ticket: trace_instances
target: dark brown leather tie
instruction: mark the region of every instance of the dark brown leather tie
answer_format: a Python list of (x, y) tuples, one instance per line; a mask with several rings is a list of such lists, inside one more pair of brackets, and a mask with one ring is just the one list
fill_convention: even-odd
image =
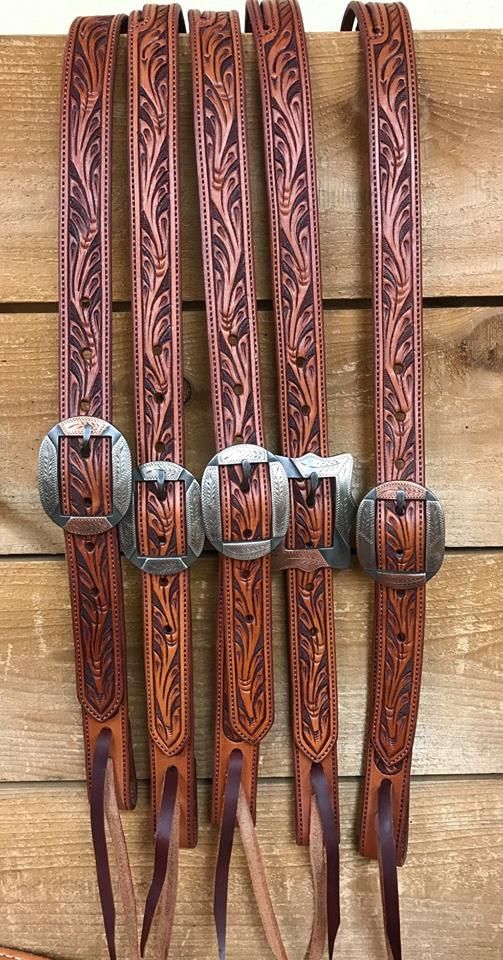
[(283, 487), (283, 502), (272, 482), (279, 465), (265, 449), (260, 390), (248, 170), (244, 80), (240, 30), (237, 14), (190, 12), (192, 51), (195, 127), (214, 422), (217, 453), (205, 471), (202, 484), (203, 514), (207, 535), (220, 552), (220, 586), (217, 629), (217, 713), (212, 818), (221, 828), (215, 887), (214, 908), (220, 959), (225, 958), (228, 872), (236, 816), (249, 864), (251, 879), (268, 942), (276, 958), (286, 957), (270, 899), (254, 828), (259, 744), (272, 725), (274, 712), (271, 637), (271, 562), (269, 553), (287, 529), (281, 515), (288, 493)]
[(155, 834), (154, 872), (146, 903), (141, 942), (142, 957), (146, 948), (152, 922), (159, 904), (159, 925), (162, 959), (169, 951), (177, 889), (178, 846), (194, 847), (197, 841), (197, 801), (193, 735), (193, 703), (189, 567), (201, 552), (204, 544), (199, 485), (184, 467), (183, 383), (178, 120), (178, 36), (185, 28), (179, 5), (164, 6), (147, 5), (129, 18), (129, 133), (131, 216), (132, 307), (134, 353), (136, 428), (138, 465), (133, 474), (133, 496), (129, 512), (120, 527), (123, 552), (142, 572), (143, 620), (148, 725), (150, 745), (152, 805)]
[[(352, 466), (351, 456), (328, 457), (328, 441), (318, 209), (309, 66), (301, 14), (296, 0), (247, 0), (247, 19), (256, 43), (261, 86), (270, 225), (281, 422), (282, 461), (290, 481), (290, 525), (285, 547), (272, 556), (275, 568), (288, 568), (290, 655), (295, 772), (297, 843), (310, 844), (315, 896), (314, 919), (307, 959), (321, 960), (328, 932), (328, 945), (331, 958), (340, 920), (339, 897), (339, 818), (337, 772), (337, 691), (332, 568), (351, 565), (349, 538), (354, 509), (350, 494)], [(319, 830), (324, 840), (325, 862), (316, 855)], [(319, 900), (326, 890), (326, 903)]]
[(64, 530), (70, 584), (78, 695), (83, 711), (85, 753), (98, 880), (110, 956), (115, 959), (115, 910), (109, 871), (104, 815), (109, 823), (119, 870), (119, 884), (132, 953), (136, 950), (135, 907), (128, 861), (117, 806), (130, 810), (136, 803), (136, 785), (128, 716), (126, 653), (121, 569), (116, 525), (128, 509), (131, 492), (131, 459), (125, 440), (109, 422), (111, 417), (111, 253), (110, 196), (112, 103), (115, 64), (119, 35), (125, 24), (125, 17), (78, 18), (71, 27), (65, 53), (62, 88), (61, 131), (60, 245), (59, 250), (60, 290), (60, 422), (42, 442), (40, 453), (40, 491), (44, 509)]
[(388, 954), (394, 960), (401, 960), (397, 866), (404, 863), (407, 845), (411, 758), (417, 716), (423, 651), (426, 581), (440, 569), (444, 550), (444, 518), (438, 499), (424, 485), (424, 470), (421, 227), (418, 106), (413, 39), (407, 9), (400, 3), (350, 3), (341, 28), (349, 31), (357, 20), (364, 52), (368, 91), (370, 183), (373, 250), (373, 313), (375, 356), (375, 424), (377, 485), (361, 502), (357, 522), (357, 546), (360, 563), (376, 581), (375, 598), (373, 675), (361, 835), (361, 854), (380, 860), (384, 921)]

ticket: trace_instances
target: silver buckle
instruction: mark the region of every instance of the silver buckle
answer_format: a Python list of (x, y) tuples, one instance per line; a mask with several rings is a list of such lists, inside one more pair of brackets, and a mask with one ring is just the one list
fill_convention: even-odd
[[(205, 469), (202, 479), (201, 489), (203, 521), (208, 539), (219, 552), (233, 559), (250, 560), (262, 557), (273, 551), (283, 539), (288, 529), (289, 515), (289, 496), (287, 475), (280, 459), (261, 446), (251, 444), (237, 444), (223, 449), (214, 456)], [(220, 495), (220, 467), (240, 465), (246, 464), (268, 463), (272, 501), (271, 514), (271, 537), (264, 540), (233, 542), (223, 541)]]
[[(334, 569), (345, 569), (351, 567), (351, 548), (350, 537), (356, 511), (356, 506), (351, 493), (353, 466), (353, 457), (349, 454), (343, 454), (331, 457), (321, 457), (312, 453), (308, 453), (298, 458), (279, 457), (289, 480), (312, 480), (315, 476), (317, 484), (321, 479), (329, 478), (333, 481), (331, 485), (333, 509), (333, 538), (331, 546), (321, 546), (314, 548), (286, 549), (282, 550), (281, 567), (302, 566), (305, 561), (314, 569), (319, 558), (322, 562), (317, 566), (327, 566)], [(293, 563), (289, 564), (289, 554)]]
[[(200, 487), (193, 474), (178, 464), (168, 461), (156, 461), (143, 464), (133, 470), (133, 495), (127, 512), (119, 528), (121, 547), (124, 554), (131, 562), (145, 573), (160, 575), (173, 575), (187, 570), (200, 555), (203, 549), (205, 537), (202, 519)], [(180, 482), (184, 484), (185, 502), (186, 554), (177, 556), (147, 556), (139, 554), (137, 543), (136, 516), (136, 499), (134, 492), (137, 483), (157, 482), (163, 490), (167, 482)]]
[[(42, 505), (48, 516), (58, 525), (67, 531), (77, 535), (94, 536), (112, 528), (122, 519), (128, 508), (131, 497), (132, 468), (129, 447), (123, 435), (110, 423), (97, 417), (87, 416), (76, 416), (62, 421), (54, 426), (42, 440), (39, 453), (39, 492)], [(86, 446), (91, 438), (110, 439), (111, 447), (112, 487), (112, 511), (110, 515), (94, 516), (76, 516), (63, 514), (61, 505), (59, 475), (59, 443), (61, 438), (81, 436)]]
[[(431, 490), (410, 481), (395, 480), (382, 483), (371, 490), (361, 502), (358, 510), (356, 528), (356, 541), (358, 558), (363, 569), (379, 584), (400, 590), (415, 589), (430, 580), (438, 571), (442, 565), (445, 549), (445, 522), (443, 508), (438, 498)], [(407, 571), (379, 569), (377, 565), (376, 536), (375, 528), (376, 516), (376, 505), (379, 500), (395, 502), (403, 514), (407, 501), (424, 501), (426, 522), (425, 569), (421, 571)]]

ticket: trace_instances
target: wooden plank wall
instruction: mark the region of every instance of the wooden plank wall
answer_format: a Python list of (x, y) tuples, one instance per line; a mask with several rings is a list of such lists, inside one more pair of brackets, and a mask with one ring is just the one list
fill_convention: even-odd
[[(503, 420), (503, 32), (418, 34), (417, 49), (421, 99), (424, 237), (427, 463), (429, 482), (446, 504), (448, 553), (444, 567), (429, 589), (424, 681), (414, 760), (409, 857), (400, 875), (406, 960), (495, 960), (503, 957), (501, 914), (503, 807), (502, 675), (503, 671), (503, 483), (501, 465), (501, 428)], [(57, 417), (57, 184), (59, 85), (63, 38), (1, 38), (0, 43), (0, 371), (0, 943), (35, 950), (61, 960), (106, 960), (89, 833), (79, 712), (75, 697), (69, 604), (61, 536), (39, 507), (35, 473), (39, 440)], [(330, 431), (333, 452), (350, 450), (357, 459), (357, 491), (369, 487), (373, 473), (371, 330), (365, 90), (357, 36), (324, 34), (309, 39), (315, 109), (328, 363)], [(369, 667), (372, 589), (355, 564), (353, 570), (337, 575), (336, 600), (340, 702), (340, 752), (342, 831), (342, 924), (337, 954), (350, 960), (375, 960), (384, 956), (376, 864), (360, 859), (356, 844)], [(283, 584), (276, 577), (274, 595), (277, 721), (262, 750), (258, 824), (274, 899), (291, 960), (301, 960), (307, 942), (311, 896), (307, 851), (294, 845)], [(183, 853), (173, 955), (183, 960), (212, 960), (216, 955), (210, 900), (217, 834), (207, 821), (212, 742), (215, 557), (208, 553), (193, 570), (194, 659), (201, 840), (197, 851)], [(212, 453), (208, 370), (193, 149), (188, 42), (183, 37), (181, 58), (186, 412), (189, 467), (198, 474)], [(114, 186), (114, 421), (132, 439), (132, 418), (125, 129), (125, 52), (122, 48), (116, 88)], [(269, 447), (274, 449), (278, 434), (265, 201), (257, 75), (250, 39), (245, 40), (263, 378)], [(140, 901), (144, 900), (152, 862), (137, 573), (125, 568), (133, 730), (141, 786), (138, 810), (124, 817)], [(230, 893), (229, 960), (269, 957), (253, 906), (243, 854), (237, 843)], [(127, 957), (122, 935), (118, 955)]]

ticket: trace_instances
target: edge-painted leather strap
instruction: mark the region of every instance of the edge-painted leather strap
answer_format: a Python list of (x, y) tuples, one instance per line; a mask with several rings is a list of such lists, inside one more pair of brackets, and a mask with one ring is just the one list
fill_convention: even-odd
[[(185, 29), (180, 7), (147, 5), (129, 18), (129, 127), (131, 218), (132, 304), (134, 354), (137, 455), (140, 464), (164, 461), (183, 466), (184, 456), (180, 192), (178, 118), (178, 36)], [(189, 571), (168, 574), (142, 573), (143, 621), (148, 727), (149, 731), (153, 814), (156, 831), (154, 874), (146, 905), (141, 950), (143, 954), (164, 881), (176, 889), (176, 877), (167, 877), (171, 829), (176, 798), (179, 804), (180, 845), (193, 848), (197, 841), (197, 803), (193, 732), (193, 700)], [(183, 483), (169, 481), (160, 491), (157, 482), (141, 482), (132, 493), (135, 498), (138, 551), (143, 556), (161, 558), (186, 554), (186, 515)]]
[[(217, 451), (233, 445), (264, 445), (258, 357), (258, 341), (249, 191), (243, 59), (238, 14), (216, 13), (189, 12), (192, 53), (195, 133), (202, 231), (203, 257), (214, 422)], [(271, 556), (248, 559), (219, 556), (219, 594), (217, 624), (217, 707), (212, 819), (221, 825), (215, 888), (215, 917), (220, 960), (225, 958), (228, 875), (236, 818), (239, 823), (252, 874), (253, 888), (267, 941), (278, 960), (287, 960), (268, 891), (253, 821), (256, 797), (258, 746), (274, 720), (271, 625)], [(269, 539), (272, 535), (272, 506), (268, 463), (245, 461), (240, 465), (219, 467), (220, 514), (224, 541), (241, 543)]]
[[(279, 377), (282, 453), (295, 458), (308, 453), (328, 456), (328, 443), (318, 209), (309, 66), (301, 14), (296, 0), (247, 0), (247, 19), (257, 47), (263, 111), (273, 274), (273, 291)], [(312, 796), (330, 796), (334, 813), (323, 818), (333, 880), (338, 837), (337, 730), (337, 690), (332, 573), (330, 569), (293, 569), (288, 571), (290, 657), (295, 768), (297, 842), (309, 844)], [(330, 481), (323, 480), (311, 499), (309, 482), (291, 483), (291, 520), (287, 547), (301, 550), (330, 544), (333, 521)], [(328, 912), (330, 956), (339, 922), (339, 882), (328, 884)], [(313, 794), (313, 775), (322, 775), (327, 785)]]
[[(416, 72), (412, 34), (408, 14), (402, 3), (370, 4), (351, 3), (343, 21), (343, 29), (350, 29), (356, 17), (365, 55), (369, 104), (369, 137), (373, 256), (373, 302), (375, 353), (375, 423), (377, 484), (398, 480), (424, 485), (423, 385), (420, 178)], [(424, 635), (425, 587), (401, 590), (377, 584), (375, 598), (374, 657), (371, 720), (366, 769), (361, 845), (363, 855), (378, 857), (375, 823), (378, 792), (384, 778), (392, 784), (393, 817), (398, 864), (403, 862), (406, 856), (411, 754), (418, 707)], [(379, 568), (391, 570), (422, 570), (425, 563), (425, 502), (408, 500), (403, 517), (398, 515), (397, 505), (384, 499), (376, 507), (376, 543)]]
[[(201, 214), (204, 271), (214, 420), (217, 450), (239, 443), (264, 445), (258, 362), (258, 344), (247, 157), (244, 80), (238, 15), (191, 12), (189, 16), (192, 49), (195, 131)], [(273, 723), (273, 680), (272, 673), (270, 557), (238, 561), (221, 555), (217, 650), (217, 722), (213, 806), (213, 820), (219, 823), (229, 757), (238, 744), (243, 756), (243, 785), (253, 811), (255, 804), (258, 745)], [(220, 468), (221, 509), (225, 540), (261, 540), (269, 536), (270, 494), (266, 463), (253, 467), (248, 492), (242, 492), (243, 473), (240, 467)]]
[[(146, 5), (141, 13), (131, 14), (129, 32), (129, 68), (130, 158), (133, 340), (134, 344), (137, 453), (139, 464), (161, 461), (184, 464), (183, 381), (178, 126), (178, 33), (184, 26), (179, 5), (167, 6)], [(151, 747), (151, 764), (154, 817), (160, 806), (165, 772), (171, 767), (178, 768), (181, 810), (181, 845), (194, 847), (197, 837), (195, 778), (193, 739), (192, 664), (189, 572), (168, 575), (142, 574), (143, 616), (148, 724)], [(166, 483), (164, 500), (159, 498), (155, 481), (136, 485), (138, 551), (144, 556), (167, 557), (185, 553), (185, 501), (182, 483)]]
[[(111, 256), (110, 199), (112, 99), (118, 36), (125, 22), (123, 16), (79, 18), (72, 25), (66, 47), (63, 75), (61, 114), (60, 265), (60, 410), (62, 419), (85, 414), (111, 420)], [(119, 804), (126, 809), (136, 805), (136, 788), (127, 705), (127, 673), (121, 569), (116, 528), (89, 537), (64, 533), (69, 571), (78, 695), (83, 711), (87, 778), (90, 785), (95, 744), (104, 726), (112, 731), (111, 755)], [(89, 456), (83, 457), (79, 440), (67, 438), (61, 441), (61, 492), (65, 512), (89, 516), (110, 511), (111, 471), (108, 442), (91, 439)]]

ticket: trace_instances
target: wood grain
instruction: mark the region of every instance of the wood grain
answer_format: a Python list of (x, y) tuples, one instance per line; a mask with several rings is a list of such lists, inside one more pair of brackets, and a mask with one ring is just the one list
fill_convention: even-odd
[[(503, 954), (500, 888), (502, 861), (503, 780), (470, 780), (413, 782), (409, 856), (400, 873), (402, 922), (408, 960), (453, 960), (498, 960)], [(106, 954), (94, 877), (87, 805), (83, 787), (47, 785), (0, 789), (0, 941), (66, 960), (105, 960)], [(296, 847), (293, 837), (293, 808), (289, 783), (262, 783), (259, 790), (258, 813), (259, 836), (274, 900), (290, 959), (301, 960), (307, 942), (312, 898), (307, 849)], [(361, 859), (353, 844), (359, 790), (354, 782), (342, 783), (341, 903), (342, 923), (337, 948), (344, 960), (380, 960), (384, 955), (376, 863)], [(208, 787), (200, 790), (201, 827), (199, 848), (182, 852), (179, 888), (172, 951), (179, 960), (212, 960), (216, 954), (210, 893), (215, 859), (216, 831), (208, 825)], [(228, 943), (228, 960), (244, 957), (266, 960), (270, 957), (254, 907), (244, 855), (237, 839), (231, 874)], [(144, 902), (151, 866), (149, 822), (145, 791), (141, 791), (138, 810), (124, 817), (139, 905)], [(119, 916), (118, 956), (128, 960)]]
[[(502, 684), (503, 680), (503, 611), (499, 600), (503, 574), (503, 553), (456, 553), (449, 556), (439, 576), (430, 584), (423, 684), (414, 758), (415, 774), (457, 774), (503, 772)], [(63, 559), (2, 561), (0, 584), (0, 779), (10, 781), (80, 779), (84, 776), (80, 712), (75, 698), (73, 652), (66, 569)], [(369, 580), (356, 568), (336, 577), (336, 615), (340, 727), (339, 758), (341, 775), (359, 775), (362, 763), (371, 641), (372, 588)], [(207, 555), (193, 569), (192, 579), (197, 763), (199, 777), (211, 777), (213, 744), (216, 561)], [(286, 618), (281, 574), (274, 581), (274, 617), (276, 722), (261, 751), (262, 776), (291, 776), (291, 743), (286, 652)], [(129, 650), (129, 685), (138, 776), (147, 777), (145, 706), (141, 647), (139, 580), (128, 564), (125, 569)]]
[[(447, 33), (418, 33), (416, 40), (421, 100), (424, 233), (424, 279), (426, 296), (502, 295), (503, 283), (503, 164), (503, 31), (474, 31)], [(60, 37), (6, 37), (0, 40), (0, 148), (2, 229), (0, 239), (0, 302), (53, 301), (57, 300), (57, 195), (59, 88), (64, 39)], [(370, 288), (369, 233), (366, 144), (366, 100), (361, 55), (357, 35), (322, 34), (309, 37), (319, 184), (324, 297), (367, 297)], [(191, 111), (192, 107), (188, 38), (181, 38), (181, 131), (183, 211), (183, 288), (185, 300), (202, 299), (203, 294)], [(114, 298), (129, 299), (128, 211), (125, 137), (126, 105), (125, 40), (122, 46), (116, 85), (113, 217), (114, 227)], [(261, 146), (258, 84), (252, 41), (248, 36), (245, 41), (249, 112), (250, 154), (259, 298), (270, 297), (264, 173)]]
[[(494, 308), (450, 309), (427, 309), (425, 317), (426, 454), (428, 483), (442, 498), (446, 512), (447, 542), (450, 546), (497, 546), (503, 544), (503, 486), (500, 467), (501, 425), (503, 418), (503, 312)], [(58, 320), (55, 313), (26, 314), (4, 314), (0, 353), (0, 519), (1, 554), (62, 553), (63, 538), (60, 530), (44, 515), (39, 502), (36, 478), (38, 448), (43, 435), (58, 418), (57, 367)], [(356, 460), (356, 491), (360, 496), (374, 484), (372, 353), (371, 322), (368, 310), (326, 310), (327, 382), (330, 445), (333, 452), (351, 451)], [(198, 477), (214, 452), (205, 319), (201, 312), (188, 311), (184, 316), (187, 464)], [(134, 445), (130, 317), (122, 313), (115, 315), (114, 340), (114, 421)], [(274, 351), (274, 330), (270, 313), (260, 313), (261, 364), (268, 447), (274, 450), (278, 442), (278, 422)]]

